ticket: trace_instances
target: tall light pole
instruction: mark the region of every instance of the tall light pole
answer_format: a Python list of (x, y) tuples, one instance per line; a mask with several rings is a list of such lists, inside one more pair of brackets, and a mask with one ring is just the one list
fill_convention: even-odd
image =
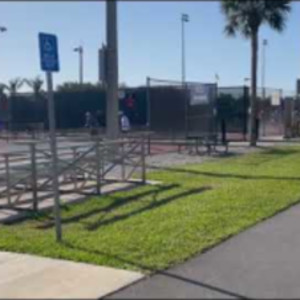
[(265, 100), (266, 92), (265, 84), (266, 66), (266, 47), (268, 44), (268, 43), (267, 39), (263, 39), (262, 48), (262, 68), (261, 73), (262, 79), (261, 77), (262, 94), (262, 99)]
[(118, 109), (119, 111), (118, 102), (118, 46), (117, 23), (117, 0), (106, 0), (106, 26), (107, 48), (107, 74), (106, 113), (106, 131), (107, 137), (111, 139), (116, 139), (119, 134)]
[(81, 46), (74, 48), (74, 52), (78, 52), (79, 56), (79, 83), (82, 84), (83, 84), (83, 47)]
[(189, 15), (187, 14), (182, 14), (181, 16), (182, 34), (182, 84), (184, 84), (186, 79), (186, 73), (185, 56), (185, 23), (189, 22)]

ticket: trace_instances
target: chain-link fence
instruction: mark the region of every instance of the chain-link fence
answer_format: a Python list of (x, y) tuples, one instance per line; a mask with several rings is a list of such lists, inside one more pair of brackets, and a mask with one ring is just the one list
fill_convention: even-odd
[(287, 134), (287, 130), (292, 126), (293, 118), (295, 107), (296, 94), (294, 91), (290, 91), (281, 89), (271, 88), (257, 88), (258, 112), (258, 117), (260, 125), (259, 135), (263, 137), (268, 136), (282, 136)]
[(167, 136), (174, 138), (181, 137), (187, 137), (197, 135), (206, 135), (216, 132), (215, 104), (216, 105), (217, 88), (216, 84), (191, 82), (187, 82), (183, 83), (178, 81), (165, 80), (148, 78), (147, 83), (148, 111), (148, 116), (149, 128), (157, 134)]
[(226, 132), (226, 138), (230, 140), (246, 140), (248, 128), (248, 119), (249, 97), (249, 89), (244, 86), (235, 86), (231, 87), (218, 87), (217, 110), (217, 119), (219, 131)]

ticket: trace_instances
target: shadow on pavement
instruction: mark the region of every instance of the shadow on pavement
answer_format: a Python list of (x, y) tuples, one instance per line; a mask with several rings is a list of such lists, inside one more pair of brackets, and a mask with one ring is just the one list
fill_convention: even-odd
[[(151, 267), (143, 265), (139, 263), (127, 260), (115, 255), (109, 254), (101, 251), (95, 250), (86, 249), (82, 247), (75, 246), (68, 242), (62, 242), (65, 246), (71, 249), (78, 250), (89, 253), (104, 256), (115, 259), (123, 263), (131, 265), (152, 273), (151, 277), (155, 275), (160, 275), (176, 280), (182, 281), (188, 284), (194, 285), (220, 293), (227, 296), (234, 297), (240, 299), (252, 299), (250, 298), (231, 291), (218, 287), (190, 278), (176, 274), (172, 273), (172, 271), (168, 270), (157, 270)], [(109, 298), (113, 298), (113, 293), (105, 297)], [(149, 277), (141, 280), (152, 280)], [(121, 291), (127, 289), (125, 288), (115, 293), (121, 292)], [(135, 283), (138, 284), (140, 283)]]

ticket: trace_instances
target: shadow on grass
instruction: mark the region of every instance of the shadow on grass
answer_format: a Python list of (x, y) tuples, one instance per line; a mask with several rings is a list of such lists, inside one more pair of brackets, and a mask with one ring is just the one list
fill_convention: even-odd
[(267, 147), (262, 147), (256, 146), (259, 148), (264, 149), (264, 152), (260, 153), (263, 155), (273, 155), (281, 157), (290, 155), (299, 154), (300, 152), (300, 150), (296, 149), (293, 149), (288, 147), (284, 149), (282, 148), (274, 148), (270, 147), (266, 148)]
[(203, 193), (204, 192), (211, 189), (210, 187), (200, 187), (202, 188), (191, 189), (171, 196), (158, 201), (156, 200), (157, 195), (154, 197), (152, 202), (147, 205), (143, 207), (125, 214), (115, 216), (111, 218), (102, 221), (101, 219), (94, 223), (85, 227), (90, 231), (96, 230), (100, 227), (109, 225), (116, 222), (124, 220), (131, 217), (149, 210), (158, 208), (171, 202), (175, 200), (189, 196), (195, 194)]
[[(107, 206), (96, 209), (92, 209), (86, 212), (78, 214), (74, 216), (67, 218), (62, 218), (62, 224), (67, 224), (77, 222), (84, 219), (91, 217), (100, 213), (108, 213), (115, 209), (127, 204), (138, 200), (143, 197), (150, 196), (154, 199), (156, 199), (159, 193), (173, 189), (179, 187), (179, 184), (172, 184), (166, 185), (156, 187), (151, 190), (135, 194), (131, 196), (125, 197), (111, 197), (115, 200)], [(38, 229), (46, 229), (54, 227), (55, 223), (52, 217), (51, 220), (37, 226)], [(108, 194), (106, 197), (110, 197)]]
[(203, 171), (199, 171), (188, 169), (175, 168), (163, 167), (152, 166), (153, 169), (158, 170), (171, 172), (178, 173), (182, 173), (194, 175), (199, 175), (203, 176), (220, 178), (229, 179), (233, 179), (254, 180), (273, 180), (300, 181), (300, 177), (292, 177), (272, 176), (268, 176), (260, 175), (254, 176), (250, 175), (246, 175), (227, 173), (219, 173)]
[(259, 159), (258, 157), (257, 162), (244, 163), (247, 165), (258, 166), (265, 163), (276, 160), (284, 158), (291, 155), (300, 154), (300, 150), (295, 149), (291, 149), (290, 147), (285, 148), (287, 149), (280, 148), (266, 147), (260, 146), (256, 146), (256, 148), (264, 150), (260, 153), (260, 157)]
[[(132, 261), (123, 258), (119, 256), (103, 252), (103, 251), (87, 249), (86, 248), (73, 245), (71, 243), (64, 241), (63, 245), (70, 249), (85, 252), (89, 254), (105, 256), (105, 257), (116, 260), (124, 264), (130, 265), (149, 272), (154, 275), (160, 275), (168, 278), (175, 281), (182, 281), (189, 285), (194, 285), (210, 290), (220, 293), (227, 296), (234, 297), (240, 299), (250, 299), (250, 298), (228, 290), (221, 288), (190, 278), (177, 274), (176, 274), (170, 270), (160, 270), (144, 265), (139, 262)], [(118, 291), (116, 294), (116, 298), (118, 298)], [(105, 298), (113, 298), (108, 296)], [(114, 296), (111, 293), (110, 296)], [(146, 280), (148, 279), (143, 279)]]
[[(164, 166), (158, 166), (149, 164), (147, 167), (153, 170), (159, 170), (178, 173), (182, 173), (194, 175), (199, 175), (211, 177), (222, 178), (227, 179), (227, 178), (231, 179), (254, 180), (278, 180), (295, 181), (299, 181), (300, 177), (273, 176), (255, 175), (256, 176), (228, 173), (222, 173), (202, 171), (193, 170), (188, 168), (176, 168)], [(255, 158), (256, 162), (244, 162), (240, 164), (245, 165), (257, 166), (270, 161), (279, 159), (291, 155), (300, 154), (300, 150), (294, 148), (287, 147), (286, 149), (280, 148), (267, 147), (259, 146), (255, 147), (264, 150), (259, 153), (260, 158)], [(240, 156), (245, 155), (240, 153), (230, 153), (219, 155), (219, 157), (227, 157)]]

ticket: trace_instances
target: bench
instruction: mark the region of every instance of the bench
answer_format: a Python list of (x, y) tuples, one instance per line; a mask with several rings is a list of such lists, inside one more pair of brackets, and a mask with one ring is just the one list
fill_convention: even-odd
[[(178, 151), (180, 154), (181, 150), (182, 146), (183, 146), (189, 149), (190, 153), (192, 153), (194, 148), (196, 153), (197, 154), (206, 154), (210, 155), (213, 152), (217, 153), (217, 146), (221, 146), (225, 147), (225, 153), (229, 152), (228, 151), (228, 143), (229, 142), (220, 140), (217, 135), (212, 134), (208, 134), (208, 135), (188, 135), (185, 141), (181, 141), (177, 143), (178, 147)], [(204, 151), (204, 153), (199, 150), (200, 147), (205, 147), (207, 151)]]

